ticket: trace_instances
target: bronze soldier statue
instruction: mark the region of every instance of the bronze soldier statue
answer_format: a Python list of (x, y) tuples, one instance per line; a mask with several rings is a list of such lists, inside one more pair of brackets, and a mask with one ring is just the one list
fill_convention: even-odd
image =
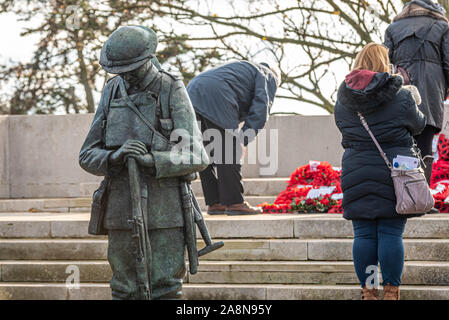
[[(212, 244), (189, 184), (195, 174), (208, 166), (208, 159), (196, 121), (194, 111), (182, 81), (161, 69), (156, 57), (157, 36), (151, 29), (140, 26), (125, 26), (113, 32), (101, 50), (100, 64), (108, 73), (119, 74), (108, 81), (105, 87), (91, 127), (80, 152), (79, 161), (82, 168), (92, 174), (106, 177), (94, 195), (89, 232), (93, 234), (108, 234), (108, 258), (113, 274), (111, 285), (113, 299), (176, 299), (181, 297), (182, 282), (186, 271), (185, 254), (187, 246), (191, 274), (196, 272), (198, 253), (196, 249), (195, 222), (206, 241), (205, 254), (221, 246)], [(175, 129), (183, 144), (183, 148), (174, 148), (169, 136)]]

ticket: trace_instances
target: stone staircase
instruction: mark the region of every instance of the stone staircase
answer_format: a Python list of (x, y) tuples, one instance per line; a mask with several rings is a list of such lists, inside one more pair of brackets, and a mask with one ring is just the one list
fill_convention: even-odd
[[(90, 208), (92, 195), (98, 186), (96, 183), (85, 183), (80, 185), (80, 193), (81, 197), (75, 198), (45, 198), (23, 199), (0, 199), (0, 212), (73, 212), (77, 213), (82, 212), (89, 212)], [(252, 205), (256, 205), (265, 202), (273, 203), (280, 191), (285, 190), (287, 178), (249, 178), (244, 180), (246, 200)], [(196, 195), (199, 203), (202, 210), (207, 210), (202, 193), (201, 184), (199, 180), (192, 182), (192, 188)]]
[[(183, 292), (187, 299), (326, 299), (337, 300), (360, 299), (360, 289), (352, 263), (352, 226), (339, 215), (325, 214), (299, 215), (264, 215), (243, 217), (209, 216), (205, 216), (209, 229), (215, 240), (224, 240), (225, 246), (200, 260), (199, 272), (195, 275), (186, 275)], [(112, 273), (106, 260), (108, 240), (104, 237), (94, 237), (87, 234), (90, 201), (87, 197), (80, 199), (14, 199), (0, 200), (0, 299), (110, 299), (109, 282)], [(406, 264), (403, 278), (402, 299), (449, 299), (449, 215), (442, 214), (413, 219), (408, 222), (405, 234)], [(273, 201), (277, 193), (284, 189), (286, 179), (246, 179), (245, 184), (249, 201)], [(80, 284), (79, 288), (68, 287), (65, 282), (74, 270), (79, 270)], [(196, 181), (193, 186), (197, 195), (201, 195), (200, 185)], [(86, 196), (94, 187), (85, 185)], [(204, 245), (199, 238), (198, 244), (200, 248)]]

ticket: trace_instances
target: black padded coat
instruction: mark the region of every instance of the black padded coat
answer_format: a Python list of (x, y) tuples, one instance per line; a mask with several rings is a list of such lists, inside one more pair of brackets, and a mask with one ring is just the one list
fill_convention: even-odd
[[(418, 134), (425, 128), (425, 117), (418, 108), (410, 92), (402, 87), (403, 81), (401, 77), (391, 75), (387, 73), (376, 73), (365, 88), (353, 89), (344, 81), (339, 88), (337, 102), (335, 106), (335, 122), (342, 134), (342, 145), (345, 150), (342, 161), (342, 181), (344, 218), (349, 220), (360, 219), (367, 219), (392, 218), (399, 217), (395, 209), (396, 199), (390, 171), (373, 142), (360, 121), (357, 112), (361, 112), (365, 117), (373, 133), (382, 147), (390, 161), (398, 155), (411, 156), (416, 156), (413, 137)], [(364, 77), (363, 73), (359, 77)]]
[[(418, 87), (422, 100), (420, 108), (426, 116), (427, 120), (427, 124), (435, 127), (441, 130), (443, 125), (443, 103), (446, 98), (449, 85), (449, 26), (446, 21), (430, 16), (425, 15), (423, 16), (412, 16), (400, 19), (390, 25), (386, 30), (384, 43), (389, 49), (389, 54), (391, 63), (405, 67), (410, 73), (412, 80), (412, 84)], [(409, 3), (412, 4), (417, 4), (428, 10), (436, 10), (431, 6), (426, 4), (426, 2), (417, 0)]]

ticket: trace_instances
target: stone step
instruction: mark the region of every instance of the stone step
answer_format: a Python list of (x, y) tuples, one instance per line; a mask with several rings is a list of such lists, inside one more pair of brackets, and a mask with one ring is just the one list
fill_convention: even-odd
[[(340, 285), (336, 286), (324, 285), (267, 285), (257, 284), (235, 285), (211, 284), (184, 284), (183, 289), (184, 298), (191, 300), (361, 300), (361, 286), (353, 285)], [(88, 283), (80, 284), (79, 288), (69, 288), (66, 284), (46, 283), (0, 283), (0, 299), (11, 300), (105, 300), (111, 299), (111, 292), (108, 283)], [(449, 300), (449, 286), (405, 286), (401, 286), (401, 300)]]
[[(42, 199), (0, 199), (0, 213), (21, 212), (42, 212), (71, 213), (90, 212), (92, 197), (86, 197), (84, 198), (64, 198)], [(254, 206), (265, 202), (272, 203), (276, 200), (276, 196), (263, 195), (261, 196), (245, 196), (245, 200)], [(198, 203), (202, 211), (207, 211), (204, 197), (197, 197)]]
[[(275, 196), (267, 196), (263, 195), (261, 196), (245, 196), (244, 199), (246, 201), (252, 206), (256, 206), (260, 204), (267, 203), (273, 203), (275, 202), (277, 197)], [(198, 204), (202, 211), (207, 211), (207, 205), (206, 205), (204, 197), (197, 197)]]
[[(271, 215), (267, 214), (251, 216), (212, 216), (203, 214), (212, 238), (237, 239), (251, 238), (264, 239), (281, 239), (285, 238), (308, 239), (333, 239), (344, 238), (349, 239), (353, 237), (352, 223), (344, 219), (338, 214), (301, 214)], [(0, 238), (99, 238), (88, 235), (87, 230), (90, 213), (16, 213), (0, 213)], [(404, 237), (411, 239), (449, 239), (449, 214), (440, 214), (411, 219), (407, 222)]]
[[(243, 180), (244, 190), (245, 196), (272, 196), (276, 197), (281, 192), (286, 189), (287, 183), (290, 179), (289, 177), (285, 177), (279, 178), (269, 177), (271, 178), (244, 178)], [(192, 183), (192, 188), (197, 196), (203, 196), (203, 193), (200, 180), (197, 180)]]
[[(268, 178), (244, 178), (243, 181), (245, 193), (246, 196), (276, 196), (287, 187), (287, 182), (289, 179), (289, 177), (283, 177), (279, 178), (273, 177)], [(83, 183), (80, 188), (82, 197), (91, 197), (94, 191), (98, 188), (99, 184), (97, 183)], [(200, 178), (192, 182), (192, 188), (194, 192), (197, 196), (203, 196)]]
[[(352, 261), (352, 251), (353, 239), (297, 239), (243, 240), (226, 239), (224, 247), (205, 256), (203, 260), (220, 260), (271, 261), (275, 260), (290, 261)], [(427, 261), (449, 261), (449, 239), (406, 239), (404, 242), (406, 260)]]
[[(238, 260), (251, 261), (352, 261), (352, 239), (346, 239), (240, 239), (223, 239), (225, 246), (201, 258), (201, 260), (228, 261)], [(107, 239), (0, 239), (1, 260), (101, 260), (106, 259)], [(404, 243), (405, 247), (405, 260), (410, 261), (449, 261), (449, 239), (406, 239)], [(202, 248), (205, 244), (198, 240), (198, 249)]]
[[(359, 284), (352, 262), (331, 262), (327, 261), (317, 262), (296, 262), (274, 261), (270, 262), (230, 261), (202, 261), (196, 275), (186, 275), (185, 283), (200, 284), (315, 284), (327, 285), (348, 284)], [(0, 283), (15, 282), (65, 282), (70, 275), (78, 274), (81, 283), (100, 283), (107, 282), (111, 279), (112, 275), (108, 262), (104, 260), (88, 261), (16, 261), (0, 261)], [(428, 285), (444, 286), (449, 285), (449, 262), (426, 262), (408, 261), (405, 265), (403, 276), (403, 285)]]
[(0, 256), (2, 260), (102, 260), (107, 259), (107, 239), (13, 239), (0, 239)]
[[(247, 261), (235, 261), (231, 262), (223, 261), (203, 261), (197, 274), (188, 276), (188, 283), (204, 284), (208, 283), (213, 284), (301, 284), (328, 285), (351, 284), (358, 284), (359, 282), (352, 262), (345, 262), (323, 261), (317, 262), (311, 261), (299, 262), (271, 261), (273, 262)], [(449, 286), (449, 262), (428, 262), (406, 261), (404, 269), (402, 283), (405, 285), (424, 285)], [(382, 277), (379, 269), (379, 283), (382, 283)]]

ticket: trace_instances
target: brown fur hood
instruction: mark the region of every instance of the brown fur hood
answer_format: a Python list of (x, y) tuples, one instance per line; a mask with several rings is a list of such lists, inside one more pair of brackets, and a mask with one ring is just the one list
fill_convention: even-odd
[(406, 18), (410, 17), (423, 16), (430, 16), (448, 22), (448, 20), (443, 11), (440, 11), (438, 6), (435, 4), (432, 5), (427, 3), (432, 1), (419, 0), (415, 0), (406, 4), (403, 9), (402, 12), (397, 15), (393, 20), (393, 22)]

